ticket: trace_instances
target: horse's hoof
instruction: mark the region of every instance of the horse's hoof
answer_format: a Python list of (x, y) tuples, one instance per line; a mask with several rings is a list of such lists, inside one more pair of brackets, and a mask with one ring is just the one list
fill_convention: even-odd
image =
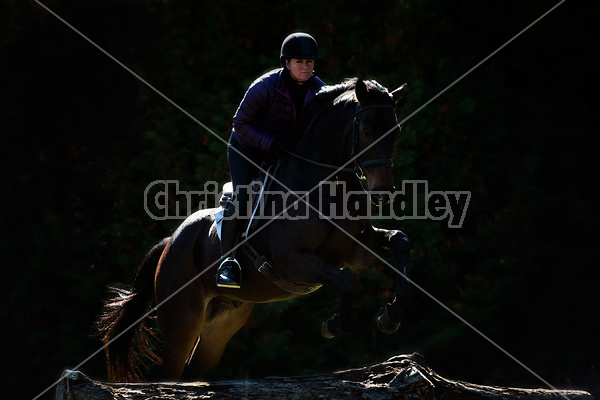
[(401, 324), (401, 321), (397, 322), (392, 321), (389, 314), (388, 308), (390, 304), (387, 304), (380, 309), (377, 315), (376, 320), (378, 329), (382, 332), (386, 334), (392, 334), (396, 332), (399, 328)]
[(340, 326), (340, 322), (338, 314), (334, 314), (334, 315), (322, 323), (321, 329), (321, 333), (324, 338), (330, 339), (340, 335), (341, 331)]

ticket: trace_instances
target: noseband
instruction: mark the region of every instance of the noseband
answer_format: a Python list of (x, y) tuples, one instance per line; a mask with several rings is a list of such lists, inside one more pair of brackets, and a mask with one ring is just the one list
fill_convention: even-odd
[[(346, 168), (319, 162), (305, 158), (289, 151), (288, 154), (311, 164), (343, 172), (351, 173), (355, 173), (360, 180), (364, 179), (364, 175), (363, 168), (375, 166), (393, 166), (393, 159), (376, 159), (364, 161), (359, 156), (354, 159), (354, 168)], [(351, 158), (353, 158), (357, 155), (358, 151), (359, 128), (360, 124), (359, 116), (362, 112), (373, 109), (385, 109), (387, 108), (394, 109), (394, 106), (390, 104), (379, 104), (362, 107), (357, 101), (353, 121), (353, 142), (351, 154)]]

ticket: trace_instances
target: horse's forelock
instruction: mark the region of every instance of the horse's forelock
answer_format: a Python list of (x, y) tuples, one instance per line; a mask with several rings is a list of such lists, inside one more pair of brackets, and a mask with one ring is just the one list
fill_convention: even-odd
[(374, 101), (379, 102), (385, 102), (389, 101), (392, 105), (394, 102), (393, 97), (389, 92), (387, 88), (377, 82), (373, 80), (365, 81), (369, 95)]

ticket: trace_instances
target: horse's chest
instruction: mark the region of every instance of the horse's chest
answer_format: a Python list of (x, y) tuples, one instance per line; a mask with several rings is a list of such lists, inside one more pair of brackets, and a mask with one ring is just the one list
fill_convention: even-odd
[(323, 229), (323, 234), (320, 238), (320, 244), (315, 250), (315, 252), (324, 259), (330, 262), (343, 264), (346, 260), (348, 256), (357, 245), (359, 245), (356, 240), (360, 233), (360, 224), (343, 224), (337, 223), (332, 229)]

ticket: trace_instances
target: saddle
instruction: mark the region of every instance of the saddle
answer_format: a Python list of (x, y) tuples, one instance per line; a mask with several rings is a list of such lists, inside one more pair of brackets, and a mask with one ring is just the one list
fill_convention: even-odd
[[(251, 245), (247, 239), (242, 246), (253, 261), (252, 264), (260, 273), (281, 289), (293, 294), (302, 295), (310, 293), (320, 288), (323, 285), (310, 286), (297, 284), (282, 278), (277, 269), (264, 255), (260, 255)], [(262, 173), (252, 181), (257, 182), (253, 187), (253, 193), (251, 203), (253, 212), (248, 220), (241, 238), (247, 238), (250, 232), (257, 228), (261, 209), (260, 204), (265, 202), (268, 194), (268, 189), (273, 179), (269, 173), (270, 169), (266, 173)], [(220, 240), (224, 210), (228, 203), (233, 200), (234, 196), (233, 186), (232, 182), (226, 182), (223, 187), (223, 192), (219, 202), (221, 209), (214, 214), (217, 233)]]

